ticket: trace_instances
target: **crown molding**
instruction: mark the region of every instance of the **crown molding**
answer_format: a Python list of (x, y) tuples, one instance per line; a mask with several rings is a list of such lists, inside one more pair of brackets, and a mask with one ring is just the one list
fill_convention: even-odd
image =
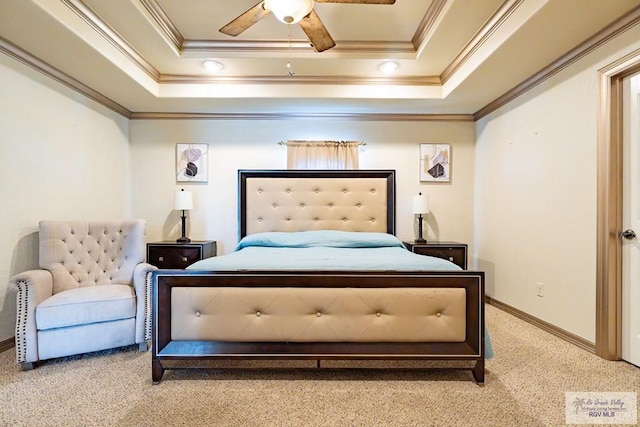
[(0, 36), (0, 52), (3, 53), (26, 66), (84, 95), (90, 99), (100, 104), (125, 117), (129, 118), (131, 113), (128, 109), (58, 69), (33, 56)]
[(175, 52), (179, 54), (185, 41), (182, 35), (156, 0), (134, 0), (135, 4), (144, 12), (146, 12), (148, 18), (152, 24), (155, 24), (156, 29), (167, 42), (168, 42)]
[(449, 0), (433, 0), (430, 4), (428, 9), (411, 41), (415, 51), (420, 53), (426, 43), (431, 36), (432, 32), (435, 28), (438, 18), (444, 9), (448, 1)]
[[(205, 57), (223, 54), (231, 56), (249, 54), (259, 54), (266, 57), (273, 56), (280, 56), (284, 54), (293, 53), (297, 55), (306, 54), (312, 57), (319, 55), (307, 40), (272, 40), (268, 41), (252, 40), (184, 40), (179, 54), (183, 57)], [(338, 58), (347, 54), (363, 57), (405, 58), (412, 59), (416, 58), (416, 50), (412, 42), (350, 41), (339, 41), (336, 46), (320, 54), (325, 58)]]
[(82, 0), (59, 0), (66, 6), (90, 26), (94, 31), (105, 39), (130, 61), (152, 78), (157, 81), (161, 73), (129, 44), (111, 27), (88, 7)]
[[(58, 69), (33, 56), (0, 36), (0, 52), (70, 88), (84, 95), (90, 99), (129, 119), (218, 119), (222, 120), (237, 119), (251, 120), (312, 119), (351, 120), (420, 121), (476, 121), (495, 111), (561, 71), (612, 39), (640, 23), (640, 6), (634, 9), (504, 94), (472, 114), (370, 114), (366, 113), (348, 114), (253, 114), (233, 113), (223, 114), (209, 113), (133, 112)], [(266, 77), (249, 76), (240, 78), (201, 76), (162, 75), (156, 71), (149, 75), (159, 83), (251, 83), (262, 84), (266, 83), (281, 84), (298, 83), (315, 84), (340, 84), (437, 85), (442, 84), (442, 79), (434, 76), (397, 78), (364, 78), (340, 76), (330, 77), (297, 77), (292, 78), (284, 76)], [(60, 0), (77, 13), (97, 31), (117, 46), (124, 42), (111, 28), (107, 26), (79, 0)], [(455, 62), (461, 64), (471, 54), (471, 50), (488, 36), (521, 0), (513, 0), (505, 12), (495, 14), (492, 25), (487, 25), (465, 49), (466, 55), (459, 55)], [(125, 43), (120, 50), (138, 65), (141, 64), (135, 58), (137, 53)], [(138, 0), (142, 4), (158, 5), (154, 0)]]
[(509, 0), (503, 4), (500, 8), (487, 22), (471, 39), (461, 51), (445, 69), (440, 76), (441, 82), (445, 83), (451, 78), (453, 74), (463, 66), (471, 57), (495, 32), (517, 9), (522, 4), (524, 0)]
[(130, 118), (132, 120), (166, 120), (170, 119), (181, 120), (323, 120), (376, 121), (401, 121), (408, 122), (442, 121), (474, 122), (473, 115), (459, 114), (387, 114), (365, 113), (311, 113), (307, 114), (301, 113), (183, 113), (161, 112), (132, 112)]
[(595, 50), (612, 39), (620, 35), (629, 29), (640, 23), (640, 6), (638, 6), (576, 47), (572, 49), (498, 98), (488, 104), (473, 114), (476, 121), (497, 110), (535, 87), (571, 65)]
[[(184, 39), (180, 32), (156, 0), (135, 0), (138, 7), (144, 12), (151, 23), (161, 35), (181, 57), (197, 57), (214, 56), (222, 54), (234, 54), (259, 53), (266, 56), (293, 52), (314, 55), (318, 55), (308, 41), (295, 41), (291, 44), (289, 41), (203, 40)], [(397, 58), (404, 56), (408, 58), (416, 58), (418, 40), (422, 40), (434, 24), (437, 17), (447, 0), (435, 0), (431, 4), (414, 38), (411, 42), (365, 42), (341, 41), (329, 52), (324, 52), (322, 56), (339, 56), (345, 54), (356, 54), (364, 56), (393, 56)]]
[(303, 84), (326, 85), (382, 85), (405, 86), (441, 86), (440, 80), (437, 76), (415, 77), (376, 77), (332, 76), (245, 76), (240, 77), (232, 76), (209, 76), (161, 75), (158, 83), (189, 84)]
[[(0, 36), (0, 51), (23, 64), (80, 93), (100, 104), (125, 117), (133, 120), (150, 119), (176, 119), (241, 120), (306, 120), (313, 119), (367, 121), (473, 121), (473, 116), (466, 114), (407, 114), (329, 113), (325, 114), (315, 113), (306, 114), (294, 113), (185, 113), (163, 112), (133, 112), (54, 67), (40, 60)], [(321, 84), (372, 84), (439, 85), (438, 77), (396, 79), (374, 78), (363, 79), (338, 76), (329, 80), (323, 77), (294, 78), (284, 77), (245, 79), (222, 79), (221, 83), (241, 82), (293, 84), (298, 82)], [(189, 77), (183, 76), (162, 76), (159, 80), (163, 83), (212, 83), (212, 78), (205, 82), (205, 78), (189, 81)]]

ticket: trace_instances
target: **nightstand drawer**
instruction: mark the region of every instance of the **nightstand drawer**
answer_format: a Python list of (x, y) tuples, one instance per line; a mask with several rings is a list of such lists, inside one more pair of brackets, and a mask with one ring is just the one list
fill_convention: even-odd
[(157, 242), (147, 244), (147, 262), (161, 269), (183, 269), (199, 260), (213, 256), (216, 256), (216, 242), (212, 241), (194, 241), (186, 244), (182, 244), (174, 242)]
[(466, 270), (467, 268), (467, 245), (465, 244), (454, 242), (431, 242), (425, 243), (403, 242), (408, 249), (417, 254), (441, 258), (446, 259)]

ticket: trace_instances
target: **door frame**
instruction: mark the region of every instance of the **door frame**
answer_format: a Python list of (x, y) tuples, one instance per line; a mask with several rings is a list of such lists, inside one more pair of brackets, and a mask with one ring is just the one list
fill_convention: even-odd
[(597, 184), (597, 242), (596, 265), (596, 340), (595, 347), (596, 355), (608, 360), (620, 360), (622, 351), (622, 246), (619, 235), (623, 228), (622, 217), (622, 149), (623, 143), (622, 120), (623, 112), (622, 79), (640, 71), (640, 48), (608, 65), (598, 71), (599, 92)]

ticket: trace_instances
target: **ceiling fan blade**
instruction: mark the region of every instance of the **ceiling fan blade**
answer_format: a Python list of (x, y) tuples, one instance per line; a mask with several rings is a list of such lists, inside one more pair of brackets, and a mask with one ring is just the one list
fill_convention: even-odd
[(270, 10), (266, 10), (263, 6), (264, 2), (262, 1), (257, 4), (218, 30), (222, 33), (232, 36), (236, 36), (238, 35), (256, 23), (270, 13)]
[(335, 46), (335, 42), (322, 22), (316, 12), (313, 9), (309, 14), (302, 19), (299, 24), (311, 42), (317, 52), (322, 52)]
[(316, 2), (321, 3), (341, 3), (362, 4), (388, 4), (390, 5), (395, 3), (395, 0), (315, 0)]

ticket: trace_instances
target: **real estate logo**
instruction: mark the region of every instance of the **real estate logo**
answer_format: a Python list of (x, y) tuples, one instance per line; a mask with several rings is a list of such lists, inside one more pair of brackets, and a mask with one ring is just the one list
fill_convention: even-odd
[(637, 425), (637, 393), (633, 392), (565, 392), (566, 424), (606, 424)]

